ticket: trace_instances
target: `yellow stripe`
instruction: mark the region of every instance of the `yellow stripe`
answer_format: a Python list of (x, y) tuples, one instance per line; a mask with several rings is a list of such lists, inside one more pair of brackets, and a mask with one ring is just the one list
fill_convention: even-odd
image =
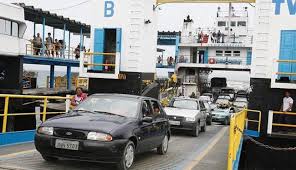
[(288, 112), (278, 112), (274, 111), (273, 114), (278, 114), (291, 115), (295, 115), (296, 117), (296, 113)]
[(287, 127), (292, 127), (296, 128), (296, 125), (286, 124), (273, 123), (272, 125), (274, 126)]
[(219, 133), (215, 138), (204, 151), (200, 154), (193, 160), (192, 161), (189, 165), (184, 168), (184, 170), (190, 170), (196, 166), (211, 150), (217, 143), (225, 134), (228, 128), (226, 127), (223, 128), (223, 129), (219, 131)]
[(1, 154), (0, 159), (4, 159), (7, 158), (5, 159), (15, 157), (19, 155), (33, 153), (31, 152), (36, 152), (36, 149), (34, 149), (30, 150), (22, 151), (10, 154), (2, 155)]

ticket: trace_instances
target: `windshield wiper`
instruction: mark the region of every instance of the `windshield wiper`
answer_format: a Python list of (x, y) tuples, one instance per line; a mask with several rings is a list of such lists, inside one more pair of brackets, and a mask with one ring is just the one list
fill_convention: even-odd
[(100, 113), (105, 114), (118, 116), (123, 117), (127, 117), (122, 115), (121, 115), (109, 112), (101, 111), (93, 111), (96, 113)]
[(73, 110), (73, 112), (86, 112), (94, 114), (96, 114), (96, 112), (87, 110)]

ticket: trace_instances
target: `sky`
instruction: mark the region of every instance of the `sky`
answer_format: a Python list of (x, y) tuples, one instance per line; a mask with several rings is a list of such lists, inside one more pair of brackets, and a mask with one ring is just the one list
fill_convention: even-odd
[[(194, 27), (212, 27), (214, 23), (216, 15), (217, 9), (220, 6), (222, 11), (228, 11), (228, 4), (218, 4), (210, 3), (212, 4), (202, 3), (188, 3), (184, 4), (166, 4), (158, 6), (158, 31), (182, 31), (183, 19), (189, 14), (194, 21)], [(1, 2), (13, 3), (16, 2), (22, 2), (28, 5), (32, 5), (36, 7), (56, 13), (85, 23), (90, 24), (90, 21), (88, 16), (93, 15), (90, 10), (87, 9), (91, 7), (93, 0), (1, 0)], [(244, 7), (248, 7), (250, 19), (249, 23), (252, 28), (254, 12), (255, 14), (255, 8), (248, 4), (233, 4), (235, 9), (243, 9)], [(26, 39), (31, 39), (33, 34), (33, 23), (27, 23), (28, 27), (25, 36)], [(72, 41), (79, 43), (79, 36), (72, 36)], [(55, 35), (62, 37), (62, 30), (58, 30)], [(32, 65), (26, 65), (24, 69), (33, 69)], [(52, 31), (52, 28), (47, 27), (45, 31)], [(37, 26), (37, 31), (41, 31), (41, 26)], [(234, 73), (234, 75), (241, 76), (237, 73)], [(89, 44), (88, 40), (86, 40), (86, 44)], [(80, 5), (72, 8), (79, 3)], [(60, 69), (63, 70), (63, 68)]]

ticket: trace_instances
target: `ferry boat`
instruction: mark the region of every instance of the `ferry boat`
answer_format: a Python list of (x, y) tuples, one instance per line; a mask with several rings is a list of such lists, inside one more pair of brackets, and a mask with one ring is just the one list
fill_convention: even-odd
[(0, 62), (0, 93), (21, 93), (22, 89), (22, 85), (21, 81), (22, 77), (22, 58), (21, 56), (25, 54), (25, 41), (23, 38), (25, 31), (27, 27), (25, 22), (24, 9), (18, 6), (10, 4), (0, 2)]
[(252, 52), (253, 37), (249, 25), (249, 16), (247, 7), (240, 9), (235, 9), (230, 5), (229, 11), (222, 11), (220, 7), (218, 7), (214, 27), (212, 28), (194, 28), (194, 20), (188, 16), (183, 23), (183, 29), (181, 34), (178, 53), (176, 63), (176, 70), (178, 74), (178, 78), (184, 87), (183, 95), (188, 96), (193, 92), (196, 94), (207, 90), (210, 84), (207, 82), (208, 76), (213, 70), (250, 71)]

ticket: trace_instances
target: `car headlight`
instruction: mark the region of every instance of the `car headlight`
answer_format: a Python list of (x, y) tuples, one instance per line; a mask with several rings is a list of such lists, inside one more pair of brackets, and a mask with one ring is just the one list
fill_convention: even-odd
[(53, 134), (54, 128), (52, 127), (39, 127), (37, 131), (37, 133), (41, 134), (48, 135), (52, 136)]
[(88, 141), (89, 140), (104, 141), (112, 141), (112, 136), (108, 134), (102, 133), (93, 132), (89, 132), (87, 136)]
[(194, 122), (195, 121), (195, 117), (186, 117), (186, 121), (190, 122)]

